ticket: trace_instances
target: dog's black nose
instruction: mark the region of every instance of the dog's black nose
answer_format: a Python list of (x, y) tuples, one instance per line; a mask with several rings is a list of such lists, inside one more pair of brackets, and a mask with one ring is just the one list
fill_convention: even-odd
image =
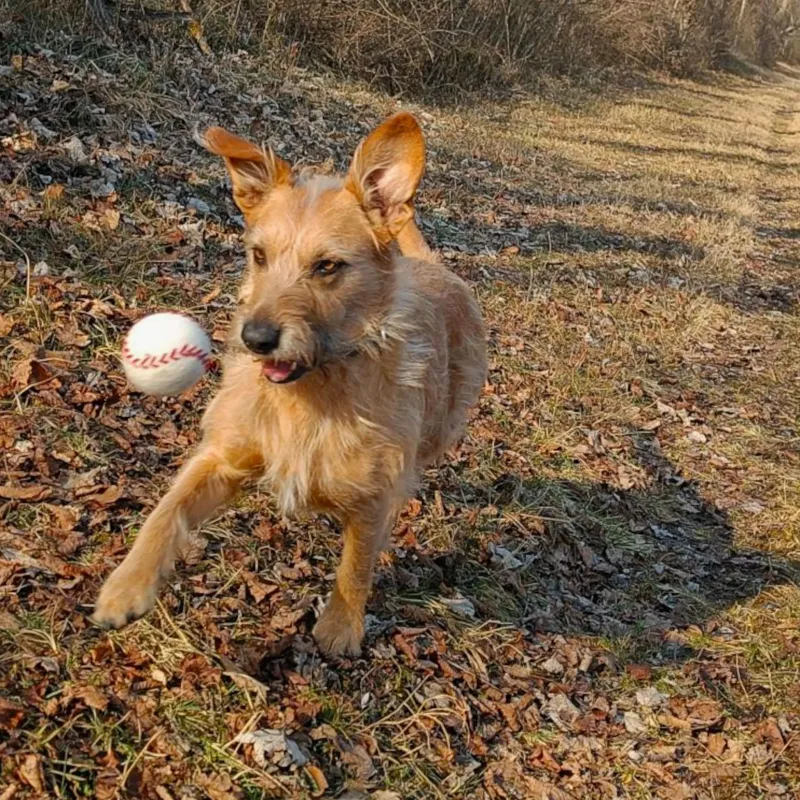
[(248, 348), (255, 353), (262, 355), (268, 354), (275, 350), (279, 342), (281, 332), (279, 328), (269, 322), (261, 320), (248, 320), (243, 326), (241, 336), (243, 341)]

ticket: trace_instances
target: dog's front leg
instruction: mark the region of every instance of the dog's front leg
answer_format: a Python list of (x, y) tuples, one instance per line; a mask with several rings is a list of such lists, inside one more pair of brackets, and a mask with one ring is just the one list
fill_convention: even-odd
[(173, 485), (146, 520), (129, 554), (108, 578), (102, 588), (95, 606), (94, 621), (103, 627), (118, 628), (144, 615), (153, 607), (158, 590), (162, 582), (170, 573), (182, 541), (191, 528), (203, 521), (220, 505), (232, 497), (246, 473), (238, 469), (212, 448), (206, 447), (194, 456), (180, 471)]
[(393, 517), (391, 513), (392, 505), (385, 497), (365, 505), (346, 520), (344, 527), (344, 549), (333, 592), (313, 631), (314, 636), (323, 652), (328, 655), (358, 655), (364, 634), (364, 611), (372, 583), (374, 570), (377, 559), (386, 542)]

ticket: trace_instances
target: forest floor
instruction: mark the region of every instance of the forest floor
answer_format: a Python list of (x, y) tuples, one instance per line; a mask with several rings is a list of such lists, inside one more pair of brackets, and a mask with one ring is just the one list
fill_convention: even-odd
[[(564, 84), (542, 94), (457, 108), (408, 102), (302, 70), (271, 68), (245, 54), (205, 57), (187, 48), (149, 57), (63, 36), (41, 47), (6, 30), (0, 42), (0, 784), (0, 798), (190, 798), (331, 797), (382, 800), (437, 798), (795, 798), (800, 779), (800, 277), (800, 81), (787, 70), (753, 77), (717, 75), (701, 82), (643, 75), (625, 87), (591, 94)], [(96, 592), (197, 440), (199, 416), (214, 390), (215, 375), (178, 399), (158, 400), (128, 390), (117, 356), (122, 335), (144, 313), (173, 308), (192, 314), (222, 343), (245, 259), (222, 165), (193, 142), (192, 128), (213, 122), (272, 145), (291, 162), (345, 169), (360, 137), (401, 106), (417, 113), (429, 142), (429, 164), (418, 204), (422, 229), (449, 266), (470, 282), (484, 309), (490, 340), (490, 377), (465, 439), (425, 480), (400, 520), (376, 578), (363, 657), (338, 663), (321, 659), (309, 633), (339, 556), (339, 533), (323, 518), (282, 519), (264, 495), (250, 492), (200, 531), (152, 614), (118, 633), (100, 632), (88, 622)]]

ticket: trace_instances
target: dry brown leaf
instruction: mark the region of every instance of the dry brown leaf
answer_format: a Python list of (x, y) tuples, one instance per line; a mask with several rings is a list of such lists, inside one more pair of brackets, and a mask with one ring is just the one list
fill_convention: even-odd
[(365, 748), (361, 745), (340, 740), (339, 744), (342, 755), (342, 760), (351, 767), (354, 771), (358, 780), (362, 782), (366, 782), (371, 778), (375, 771), (375, 767), (371, 757)]
[(265, 598), (278, 590), (278, 586), (262, 581), (253, 573), (247, 572), (244, 576), (244, 580), (249, 591), (257, 605)]
[(692, 729), (692, 725), (688, 720), (684, 720), (669, 714), (662, 714), (657, 717), (658, 722), (663, 726), (674, 729), (689, 731)]
[(63, 184), (55, 183), (46, 187), (42, 193), (44, 197), (49, 200), (58, 200), (64, 195), (65, 187)]
[(271, 627), (275, 630), (286, 630), (294, 627), (307, 613), (307, 609), (303, 608), (294, 610), (284, 607), (277, 610), (270, 621)]
[(104, 213), (103, 217), (105, 225), (109, 230), (115, 230), (119, 227), (121, 216), (120, 211), (109, 207)]
[(307, 765), (304, 770), (315, 787), (311, 791), (312, 797), (321, 797), (326, 791), (328, 787), (328, 782), (320, 768), (314, 765)]
[(24, 711), (23, 707), (11, 701), (0, 697), (0, 728), (9, 731), (18, 727), (24, 716)]
[(17, 363), (13, 369), (11, 375), (11, 383), (18, 389), (24, 389), (37, 384), (44, 383), (53, 376), (47, 367), (33, 357), (29, 357)]
[(35, 754), (27, 754), (24, 759), (18, 770), (18, 775), (23, 782), (34, 790), (40, 793), (44, 791), (44, 776), (40, 757)]
[(12, 500), (37, 501), (44, 499), (52, 494), (52, 488), (43, 485), (13, 486), (8, 484), (0, 487), (0, 498)]
[(726, 738), (720, 733), (712, 733), (708, 735), (708, 740), (706, 745), (708, 750), (714, 757), (720, 757), (726, 745)]
[(627, 673), (636, 680), (645, 681), (650, 679), (652, 675), (652, 667), (646, 664), (629, 664), (626, 668)]
[(210, 800), (241, 800), (242, 796), (241, 792), (233, 783), (229, 775), (214, 773), (210, 775), (201, 774), (195, 779), (197, 785), (204, 790)]
[(101, 692), (97, 687), (87, 685), (76, 690), (72, 693), (74, 697), (83, 701), (88, 707), (103, 711), (107, 708), (109, 701), (108, 697)]
[(203, 559), (208, 543), (208, 539), (198, 534), (192, 533), (187, 536), (181, 544), (179, 554), (184, 563), (190, 566), (198, 564)]
[(201, 303), (205, 305), (209, 303), (220, 295), (221, 291), (221, 286), (217, 285), (205, 295), (201, 299)]
[(60, 343), (66, 346), (83, 348), (90, 344), (90, 337), (79, 329), (76, 324), (72, 323), (67, 325), (56, 328), (56, 335)]
[[(123, 497), (123, 490), (118, 486), (110, 486), (102, 491), (96, 493), (81, 495), (81, 499), (85, 502), (100, 506), (107, 506), (113, 504)], [(79, 496), (78, 491), (75, 496)]]
[(47, 504), (46, 507), (58, 529), (64, 532), (69, 532), (73, 530), (80, 519), (81, 515), (80, 509), (75, 506), (64, 506)]

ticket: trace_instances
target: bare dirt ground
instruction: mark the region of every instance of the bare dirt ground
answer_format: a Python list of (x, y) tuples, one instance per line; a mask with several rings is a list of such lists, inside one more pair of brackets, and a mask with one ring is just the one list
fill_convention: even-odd
[[(258, 798), (267, 796), (365, 798), (797, 798), (800, 784), (800, 463), (800, 327), (798, 323), (800, 228), (800, 83), (786, 71), (760, 80), (721, 76), (701, 83), (645, 76), (627, 89), (593, 96), (556, 85), (546, 96), (453, 109), (418, 106), (303, 72), (270, 69), (244, 55), (206, 59), (186, 49), (152, 60), (64, 37), (47, 41), (48, 51), (7, 31), (0, 45), (0, 657), (0, 798)], [(336, 663), (321, 661), (309, 632), (338, 558), (339, 536), (325, 519), (281, 520), (264, 496), (252, 492), (201, 530), (153, 614), (120, 633), (102, 633), (87, 622), (96, 591), (191, 448), (214, 377), (183, 397), (161, 402), (128, 391), (116, 355), (124, 330), (147, 311), (181, 308), (223, 340), (243, 262), (239, 223), (219, 163), (192, 143), (191, 128), (213, 122), (271, 143), (291, 161), (344, 168), (357, 141), (375, 122), (402, 105), (418, 113), (430, 142), (429, 167), (420, 200), (421, 226), (452, 268), (471, 282), (485, 311), (491, 346), (491, 375), (466, 440), (426, 481), (399, 523), (378, 577), (363, 658)]]

